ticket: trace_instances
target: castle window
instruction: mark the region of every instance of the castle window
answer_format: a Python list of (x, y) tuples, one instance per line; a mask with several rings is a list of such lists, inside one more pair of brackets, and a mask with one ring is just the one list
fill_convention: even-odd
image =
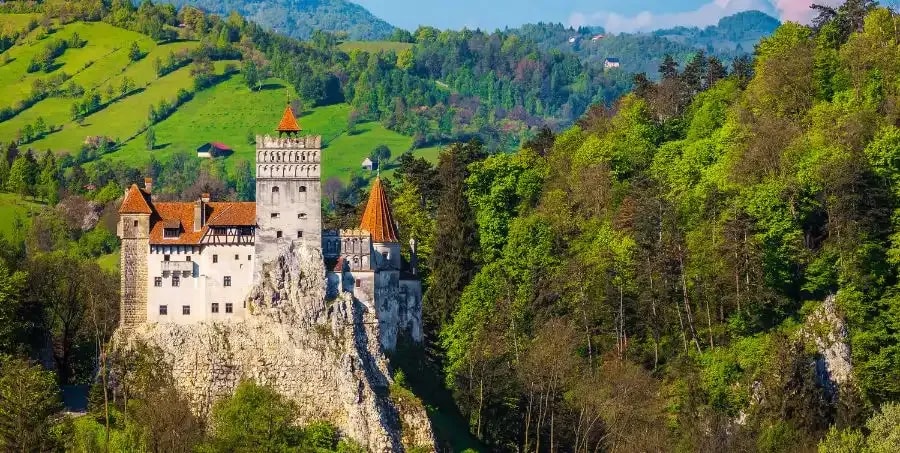
[(360, 286), (361, 288), (361, 279), (357, 278), (356, 280), (355, 278), (355, 287), (359, 288)]
[(233, 304), (231, 303), (226, 303), (225, 306), (225, 312), (228, 313), (233, 313)]
[(211, 306), (211, 312), (214, 313), (218, 313), (219, 311), (219, 304), (217, 303), (212, 303)]
[(297, 238), (302, 238), (303, 236), (303, 231), (297, 231)]
[(187, 262), (191, 262), (192, 261), (192, 257), (190, 256), (186, 256), (186, 260)]
[(216, 235), (227, 235), (227, 228), (223, 227), (216, 227), (214, 228), (213, 229), (213, 234)]
[(159, 315), (167, 315), (167, 305), (160, 305), (159, 308)]
[(383, 260), (388, 261), (389, 257), (389, 256), (388, 252), (382, 252), (382, 254)]
[(248, 254), (247, 259), (249, 262), (252, 258), (252, 256), (250, 255), (249, 256)]
[(305, 193), (307, 190), (306, 186), (300, 186), (299, 191), (301, 193)]
[(278, 186), (274, 186), (273, 188), (272, 186), (271, 203), (276, 205), (279, 201), (279, 188)]
[(283, 234), (282, 235), (282, 231), (277, 231), (276, 233), (276, 237), (278, 238), (282, 238)]
[(136, 220), (133, 221), (133, 226), (136, 227), (138, 227), (138, 221)]
[(212, 257), (212, 262), (214, 263), (218, 263), (218, 255), (214, 254)]
[(180, 277), (176, 275), (173, 274), (172, 279), (172, 287), (179, 287), (180, 285)]
[(179, 234), (179, 230), (176, 228), (164, 228), (164, 238), (178, 238)]
[(235, 260), (239, 260), (239, 255), (237, 254), (234, 255), (235, 259), (234, 257)]
[(154, 286), (157, 287), (161, 287), (162, 285), (162, 277), (154, 277)]
[(225, 276), (224, 279), (224, 286), (226, 287), (230, 287), (231, 285), (231, 277), (229, 276)]
[(276, 219), (279, 218), (280, 214), (276, 212), (272, 212), (270, 216), (272, 219)]
[(250, 227), (241, 227), (239, 230), (239, 235), (244, 236), (249, 236), (253, 234), (252, 228)]
[(307, 216), (307, 214), (305, 213), (298, 213), (298, 218), (301, 219), (305, 219)]
[(164, 261), (168, 262), (169, 260), (170, 262), (170, 255), (164, 255)]
[(188, 305), (183, 305), (182, 308), (182, 314), (185, 315), (190, 315), (190, 306)]

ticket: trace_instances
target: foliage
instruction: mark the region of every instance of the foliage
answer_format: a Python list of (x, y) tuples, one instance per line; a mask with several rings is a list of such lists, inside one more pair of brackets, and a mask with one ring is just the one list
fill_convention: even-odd
[(0, 360), (0, 445), (6, 451), (46, 451), (52, 449), (54, 440), (51, 433), (51, 428), (54, 422), (51, 418), (60, 407), (57, 384), (53, 373), (43, 370), (40, 365), (32, 364), (25, 360), (4, 355)]

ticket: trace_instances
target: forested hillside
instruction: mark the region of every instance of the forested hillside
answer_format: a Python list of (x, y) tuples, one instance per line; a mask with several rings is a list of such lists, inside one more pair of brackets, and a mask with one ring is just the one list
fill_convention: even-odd
[(246, 18), (275, 31), (295, 38), (308, 39), (315, 30), (342, 34), (351, 39), (364, 40), (374, 40), (387, 38), (395, 28), (361, 6), (348, 0), (193, 0), (175, 0), (171, 2), (177, 6), (191, 5), (208, 12), (226, 16), (234, 11)]
[[(642, 83), (612, 109), (594, 107), (571, 130), (534, 139), (516, 153), (487, 156), (476, 142), (447, 148), (433, 172), (423, 171), (423, 162), (407, 161), (392, 187), (402, 235), (419, 239), (429, 277), (425, 304), (432, 341), (449, 386), (474, 435), (501, 451), (896, 451), (900, 411), (900, 338), (898, 334), (898, 178), (900, 174), (900, 15), (866, 1), (852, 1), (835, 11), (823, 10), (814, 28), (787, 23), (759, 44), (752, 71), (713, 81), (693, 63), (681, 71), (673, 63), (662, 66), (659, 83)], [(840, 369), (816, 337), (850, 354)]]
[(741, 56), (753, 53), (754, 46), (764, 37), (772, 33), (779, 24), (778, 20), (758, 11), (747, 11), (723, 18), (718, 24), (701, 29), (697, 27), (680, 27), (658, 30), (647, 33), (628, 33), (608, 34), (600, 27), (584, 27), (576, 29), (558, 24), (530, 24), (509, 31), (527, 40), (535, 42), (543, 49), (553, 49), (576, 54), (586, 63), (601, 63), (607, 58), (618, 58), (623, 72), (653, 74), (666, 55), (671, 55), (678, 62), (685, 63), (699, 50), (728, 63)]

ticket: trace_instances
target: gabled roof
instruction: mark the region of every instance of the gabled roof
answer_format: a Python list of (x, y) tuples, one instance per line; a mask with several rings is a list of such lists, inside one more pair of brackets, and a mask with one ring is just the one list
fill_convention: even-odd
[[(256, 222), (256, 205), (252, 202), (213, 202), (205, 203), (206, 224), (197, 231), (194, 231), (194, 210), (196, 206), (194, 202), (158, 202), (153, 204), (158, 216), (154, 216), (150, 234), (150, 244), (195, 245), (200, 244), (202, 239), (211, 227), (224, 226), (254, 226)], [(180, 235), (176, 238), (165, 237), (163, 229), (172, 228), (180, 225), (181, 229)]]
[(302, 131), (297, 121), (294, 113), (291, 107), (287, 106), (280, 121), (276, 130), (282, 133), (294, 133)]
[(120, 214), (152, 214), (153, 211), (148, 200), (149, 194), (138, 188), (137, 184), (132, 184), (128, 191), (127, 191), (119, 211)]
[(387, 197), (383, 186), (380, 177), (376, 177), (371, 190), (369, 199), (364, 213), (362, 219), (360, 228), (369, 231), (372, 236), (373, 243), (381, 243), (398, 242), (398, 234)]
[(256, 223), (256, 203), (252, 202), (207, 202), (208, 216), (207, 225), (212, 226), (254, 226)]

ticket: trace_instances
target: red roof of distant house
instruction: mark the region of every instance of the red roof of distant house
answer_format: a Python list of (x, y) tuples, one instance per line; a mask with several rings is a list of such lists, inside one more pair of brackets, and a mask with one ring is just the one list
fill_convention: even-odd
[(153, 212), (149, 203), (149, 194), (138, 188), (137, 184), (133, 184), (126, 193), (125, 197), (119, 210), (119, 214), (152, 214)]
[(398, 242), (398, 234), (387, 197), (379, 176), (375, 178), (370, 195), (365, 211), (363, 215), (360, 228), (371, 232), (373, 242), (378, 243)]
[(300, 132), (301, 130), (300, 126), (297, 121), (294, 113), (291, 107), (287, 106), (284, 112), (281, 120), (278, 125), (277, 130), (278, 132), (289, 133)]
[(231, 151), (232, 149), (227, 145), (223, 143), (219, 142), (210, 142), (210, 145), (221, 151)]

